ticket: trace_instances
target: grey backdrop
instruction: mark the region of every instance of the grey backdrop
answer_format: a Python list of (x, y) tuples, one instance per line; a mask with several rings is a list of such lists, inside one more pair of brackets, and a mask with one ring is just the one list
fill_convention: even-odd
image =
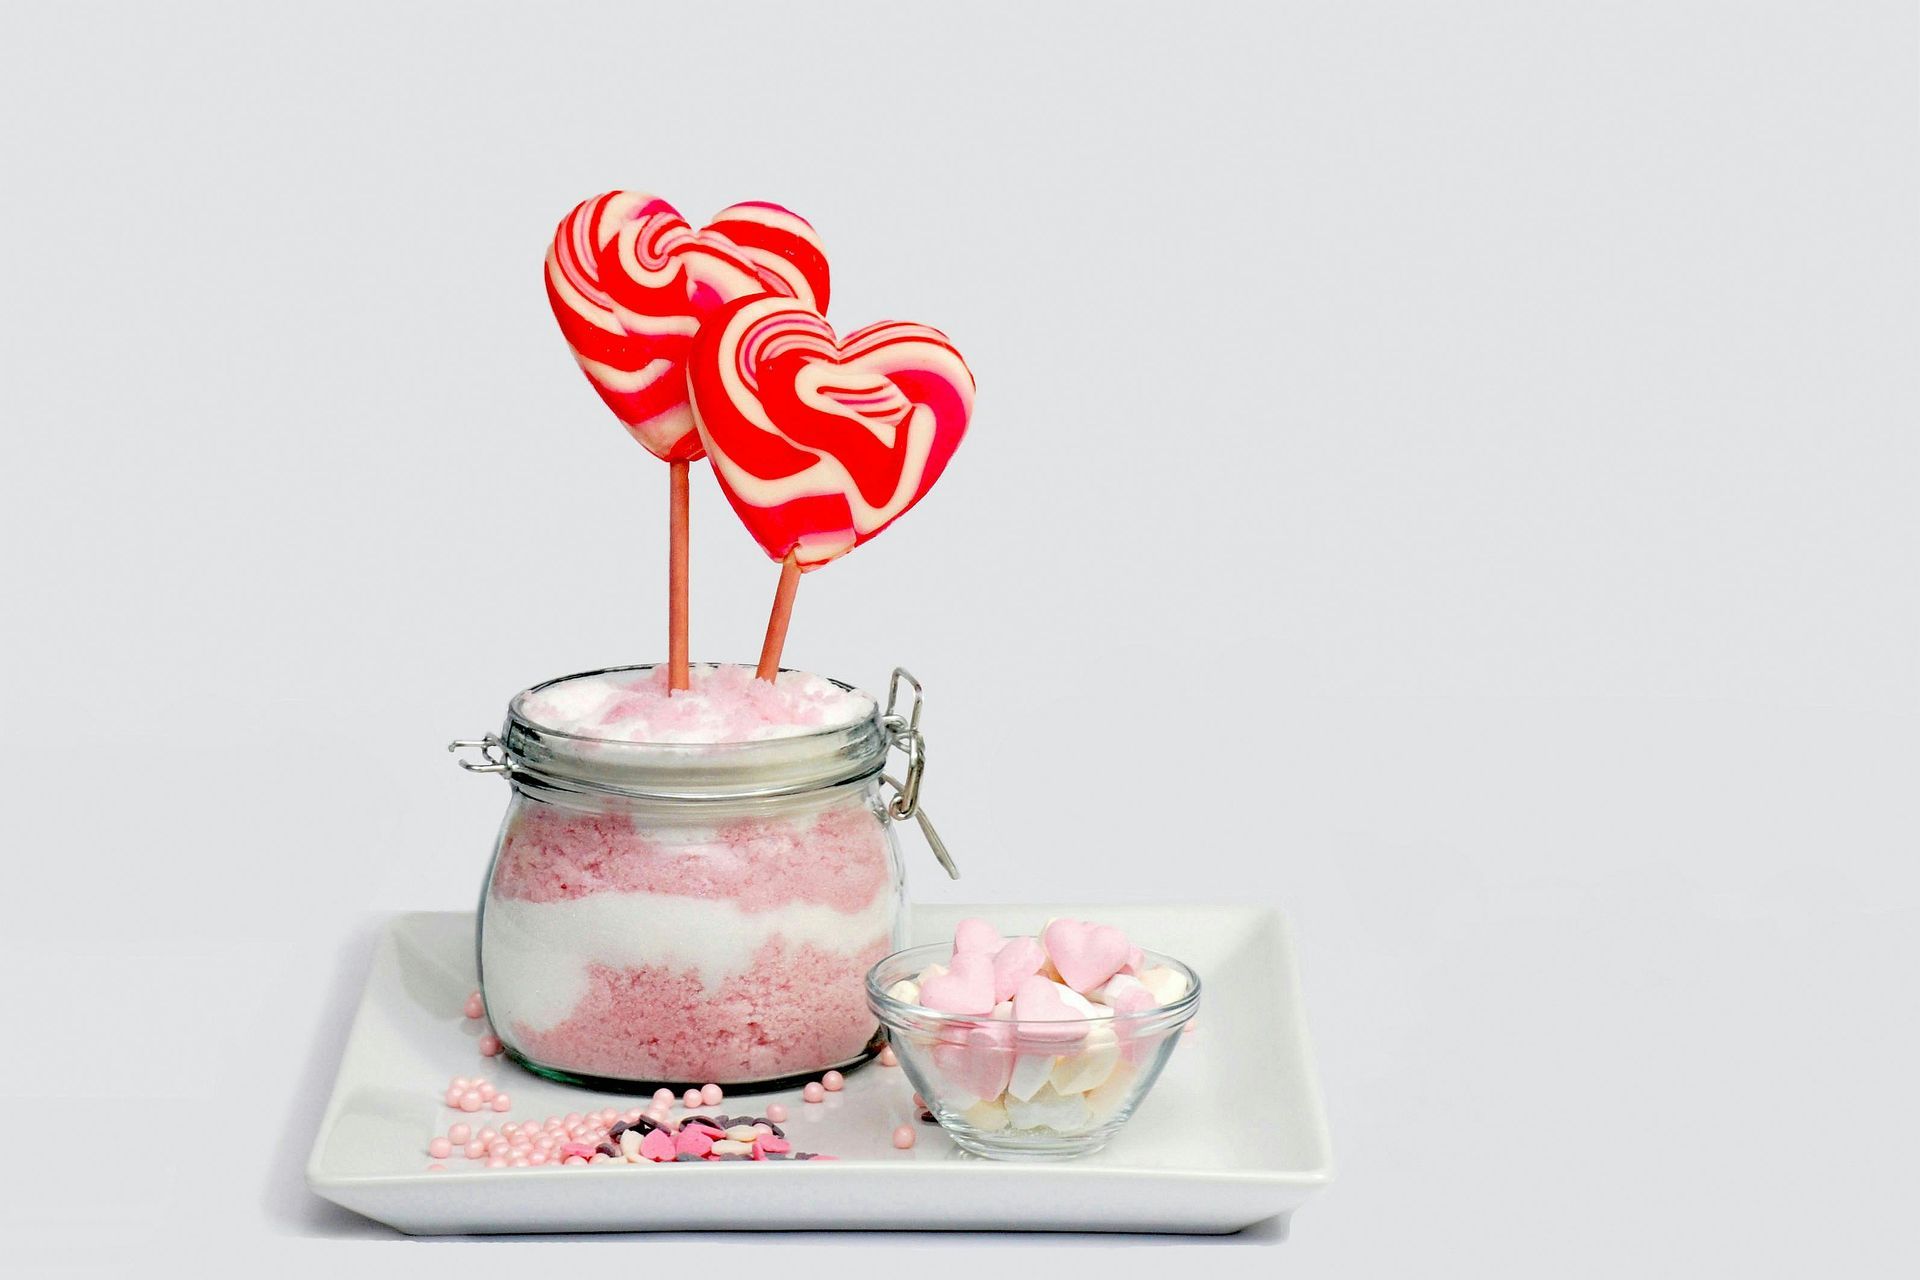
[[(539, 284), (545, 238), (572, 201), (616, 184), (658, 189), (696, 218), (739, 198), (777, 198), (815, 219), (833, 254), (837, 320), (923, 319), (956, 338), (980, 382), (974, 431), (936, 492), (883, 538), (804, 582), (789, 659), (870, 685), (904, 662), (928, 684), (929, 800), (968, 875), (951, 887), (914, 854), (923, 899), (1229, 899), (1282, 905), (1296, 919), (1340, 1172), (1275, 1256), (1307, 1274), (1887, 1271), (1915, 1190), (1916, 765), (1919, 761), (1916, 24), (1912, 5), (1686, 3), (1193, 5), (7, 6), (0, 46), (6, 281), (0, 299), (8, 916), (2, 935), (7, 1235), (39, 1266), (154, 1256), (365, 1273), (630, 1265), (603, 1245), (400, 1248), (304, 1196), (298, 1176), (378, 910), (469, 903), (504, 796), (452, 767), (441, 744), (494, 726), (510, 693), (551, 674), (661, 654), (665, 470), (622, 436), (561, 347)], [(695, 656), (751, 658), (775, 574), (698, 473), (693, 547)], [(840, 1240), (776, 1244), (821, 1267), (999, 1263), (990, 1252), (831, 1259)], [(784, 1266), (732, 1241), (709, 1264)], [(1167, 1255), (1132, 1247), (1108, 1261), (1159, 1271)]]

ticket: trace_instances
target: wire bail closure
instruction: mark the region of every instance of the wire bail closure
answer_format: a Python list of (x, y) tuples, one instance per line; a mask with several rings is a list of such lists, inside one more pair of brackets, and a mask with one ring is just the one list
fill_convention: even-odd
[(504, 774), (511, 771), (511, 765), (504, 755), (503, 744), (497, 735), (489, 733), (480, 738), (456, 740), (448, 744), (447, 749), (451, 754), (470, 749), (478, 749), (485, 763), (476, 764), (465, 758), (457, 758), (456, 763), (464, 770), (475, 773), (490, 774)]
[[(959, 880), (960, 874), (948, 850), (919, 801), (926, 760), (925, 740), (919, 726), (923, 700), (923, 689), (919, 681), (903, 667), (895, 667), (891, 673), (887, 707), (881, 722), (889, 734), (892, 747), (902, 750), (907, 756), (905, 782), (883, 773), (882, 780), (893, 787), (896, 793), (887, 806), (887, 814), (896, 820), (915, 819), (932, 852), (950, 879)], [(912, 688), (911, 710), (903, 716), (899, 710), (900, 688), (903, 681)]]

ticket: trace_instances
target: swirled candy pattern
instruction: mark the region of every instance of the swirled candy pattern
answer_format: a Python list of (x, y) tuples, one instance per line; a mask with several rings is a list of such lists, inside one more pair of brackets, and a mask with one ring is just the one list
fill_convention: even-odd
[[(743, 204), (722, 212), (715, 225), (695, 231), (668, 201), (644, 192), (611, 191), (579, 204), (558, 225), (546, 259), (546, 291), (564, 337), (595, 390), (638, 442), (666, 461), (692, 460), (703, 454), (688, 400), (685, 364), (690, 346), (703, 318), (734, 299), (771, 293), (824, 300), (828, 287), (827, 261), (812, 227), (796, 214), (772, 204)], [(716, 227), (724, 223), (748, 241), (740, 244)]]
[(733, 301), (708, 318), (694, 341), (688, 372), (698, 432), (726, 496), (754, 537), (775, 561), (793, 554), (803, 569), (816, 568), (870, 539), (919, 501), (942, 473), (968, 426), (975, 394), (974, 380), (960, 353), (941, 331), (911, 322), (882, 322), (839, 338), (823, 317), (793, 299), (768, 296)]

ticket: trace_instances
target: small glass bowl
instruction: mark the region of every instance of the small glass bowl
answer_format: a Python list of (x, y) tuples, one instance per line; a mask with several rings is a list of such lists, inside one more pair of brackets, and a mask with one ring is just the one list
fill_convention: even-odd
[(1186, 964), (1157, 952), (1145, 952), (1148, 965), (1173, 969), (1187, 978), (1187, 992), (1173, 1003), (1134, 1012), (1045, 1022), (946, 1013), (900, 1001), (887, 994), (891, 986), (951, 957), (951, 944), (937, 943), (896, 952), (877, 963), (867, 974), (867, 1001), (886, 1030), (900, 1064), (938, 1122), (964, 1151), (996, 1159), (1061, 1161), (1099, 1151), (1118, 1132), (1153, 1085), (1198, 1006), (1201, 980)]

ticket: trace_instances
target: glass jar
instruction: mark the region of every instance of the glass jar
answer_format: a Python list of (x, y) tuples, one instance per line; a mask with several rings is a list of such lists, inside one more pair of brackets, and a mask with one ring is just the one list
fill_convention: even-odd
[[(869, 698), (866, 718), (783, 737), (723, 743), (634, 742), (556, 731), (529, 715), (528, 701), (566, 681), (601, 676), (647, 676), (652, 667), (634, 666), (559, 678), (524, 691), (511, 701), (502, 736), (456, 742), (450, 749), (479, 748), (485, 762), (459, 761), (471, 771), (504, 774), (512, 790), (481, 898), (477, 942), (481, 990), (490, 1024), (510, 1057), (539, 1075), (598, 1088), (630, 1091), (717, 1083), (737, 1089), (776, 1089), (867, 1061), (883, 1043), (863, 991), (867, 969), (904, 943), (905, 880), (891, 819), (919, 815), (917, 797), (922, 762), (918, 683), (897, 670), (884, 714)], [(905, 782), (883, 777), (883, 762), (895, 746), (908, 753)], [(898, 715), (892, 703), (903, 678), (914, 690), (911, 716)]]

